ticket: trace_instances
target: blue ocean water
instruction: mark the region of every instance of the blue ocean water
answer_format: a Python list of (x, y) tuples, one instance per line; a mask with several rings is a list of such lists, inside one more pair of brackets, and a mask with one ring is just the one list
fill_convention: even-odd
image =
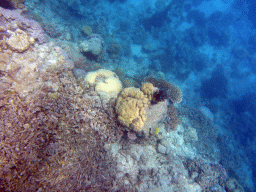
[[(97, 61), (102, 67), (110, 69), (121, 67), (127, 76), (138, 81), (152, 74), (174, 83), (183, 90), (183, 100), (179, 105), (192, 109), (200, 109), (211, 121), (218, 131), (218, 147), (221, 155), (219, 162), (227, 169), (230, 176), (237, 179), (246, 191), (255, 191), (256, 179), (256, 2), (243, 0), (100, 0), (50, 0), (46, 1), (34, 0), (28, 0), (24, 3), (30, 11), (27, 16), (39, 22), (49, 37), (65, 48), (74, 49), (70, 55), (79, 70), (78, 74), (84, 74), (89, 71), (83, 64)], [(83, 55), (74, 48), (91, 34), (83, 29), (85, 25), (94, 33), (102, 37), (106, 51), (102, 58), (96, 58), (91, 55)], [(0, 6), (6, 7), (10, 6), (5, 4)]]

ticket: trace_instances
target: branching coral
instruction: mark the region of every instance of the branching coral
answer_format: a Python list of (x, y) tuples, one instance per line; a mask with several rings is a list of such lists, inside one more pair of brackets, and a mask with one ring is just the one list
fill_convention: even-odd
[[(40, 90), (27, 96), (25, 100), (20, 97), (16, 90), (10, 91), (11, 85), (4, 87), (1, 83), (0, 124), (1, 146), (1, 168), (0, 175), (1, 179), (0, 184), (4, 190), (17, 191), (36, 191), (40, 188), (47, 191), (75, 191), (92, 189), (98, 191), (105, 189), (111, 190), (115, 167), (112, 160), (103, 149), (107, 140), (114, 140), (121, 137), (121, 129), (116, 129), (118, 126), (116, 122), (112, 120), (115, 116), (114, 110), (111, 111), (111, 106), (107, 106), (103, 110), (102, 106), (97, 104), (101, 100), (97, 97), (83, 96), (75, 80), (68, 71), (58, 71), (54, 70), (48, 70), (40, 75), (40, 79), (44, 79), (44, 83)], [(58, 85), (58, 91), (54, 92), (51, 81)], [(10, 78), (4, 75), (4, 81), (14, 81)], [(98, 106), (96, 112), (94, 106)], [(108, 113), (104, 112), (108, 109)]]
[(144, 79), (145, 82), (149, 82), (153, 84), (156, 87), (160, 89), (165, 89), (167, 92), (167, 96), (169, 100), (173, 103), (178, 103), (182, 101), (182, 93), (180, 89), (177, 86), (162, 79), (157, 79), (153, 77), (148, 77)]
[(12, 191), (20, 191), (33, 190), (38, 187), (36, 179), (39, 175), (38, 173), (44, 164), (43, 160), (45, 154), (44, 149), (51, 140), (51, 129), (55, 128), (57, 124), (48, 119), (46, 114), (37, 107), (40, 100), (26, 104), (15, 91), (13, 92), (9, 91), (2, 87), (1, 87), (0, 120), (0, 134), (1, 138), (0, 147), (1, 164), (0, 175), (1, 179), (0, 183), (3, 188)]
[(102, 103), (100, 98), (96, 95), (91, 96), (84, 94), (82, 89), (77, 83), (71, 71), (74, 65), (63, 51), (52, 43), (40, 45), (31, 50), (21, 52), (13, 52), (8, 45), (0, 55), (0, 129), (0, 191), (81, 191), (92, 190), (99, 191), (112, 189), (115, 178), (115, 168), (113, 159), (107, 153), (103, 148), (106, 143), (120, 140), (122, 134), (122, 130), (115, 119), (116, 115), (114, 111), (114, 102)]
[(166, 130), (168, 131), (172, 130), (176, 130), (176, 129), (179, 123), (180, 125), (181, 121), (178, 115), (178, 111), (175, 107), (174, 105), (169, 105), (168, 108), (167, 117), (165, 122)]

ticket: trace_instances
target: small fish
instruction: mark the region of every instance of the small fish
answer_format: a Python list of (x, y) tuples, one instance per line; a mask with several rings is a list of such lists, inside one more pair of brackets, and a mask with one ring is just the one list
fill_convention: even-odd
[(157, 135), (159, 132), (159, 127), (156, 127), (155, 132)]

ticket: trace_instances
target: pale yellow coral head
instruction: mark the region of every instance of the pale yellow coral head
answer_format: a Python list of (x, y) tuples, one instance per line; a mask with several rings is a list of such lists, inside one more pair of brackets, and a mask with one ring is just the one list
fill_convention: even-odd
[(98, 77), (107, 78), (112, 76), (113, 77), (117, 77), (117, 75), (113, 72), (109, 70), (101, 69), (99, 69), (99, 70), (91, 72), (88, 73), (85, 78), (85, 81), (89, 82), (90, 84), (94, 84), (96, 83), (98, 79), (97, 79)]
[(98, 92), (113, 93), (117, 95), (122, 89), (122, 84), (117, 75), (113, 72), (109, 70), (101, 69), (98, 70), (93, 72), (90, 72), (86, 75), (85, 80), (86, 81), (92, 86), (95, 86), (95, 91)]
[(112, 93), (118, 94), (122, 89), (122, 85), (121, 82), (118, 78), (112, 77), (107, 78), (104, 82), (100, 82), (96, 84), (95, 89), (96, 92), (103, 91), (101, 92)]

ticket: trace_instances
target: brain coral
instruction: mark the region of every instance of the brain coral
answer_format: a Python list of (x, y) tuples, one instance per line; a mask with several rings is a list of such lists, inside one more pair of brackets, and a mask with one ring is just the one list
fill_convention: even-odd
[(145, 110), (147, 106), (148, 108), (149, 103), (148, 99), (139, 88), (130, 87), (124, 89), (119, 96), (117, 100), (116, 107), (116, 112), (118, 115), (118, 119), (121, 124), (127, 127), (139, 132), (143, 130), (143, 126), (145, 122), (146, 118), (146, 112)]
[(95, 91), (98, 92), (102, 92), (118, 94), (122, 89), (122, 84), (117, 75), (113, 72), (109, 70), (101, 69), (98, 70), (93, 72), (89, 72), (86, 76), (85, 79), (90, 85), (95, 86)]

